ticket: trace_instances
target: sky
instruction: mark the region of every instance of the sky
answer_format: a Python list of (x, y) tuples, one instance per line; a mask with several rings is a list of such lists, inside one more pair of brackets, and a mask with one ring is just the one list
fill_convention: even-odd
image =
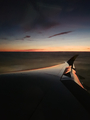
[(0, 3), (0, 51), (19, 51), (23, 52), (25, 51), (29, 52), (36, 51), (34, 52), (43, 51), (86, 51), (90, 52), (90, 0), (1, 0)]

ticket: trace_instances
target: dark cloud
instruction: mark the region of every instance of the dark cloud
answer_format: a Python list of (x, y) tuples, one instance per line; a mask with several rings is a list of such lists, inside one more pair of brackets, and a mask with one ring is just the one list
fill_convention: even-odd
[[(79, 19), (81, 24), (82, 23), (83, 25), (81, 17), (78, 18), (78, 16), (83, 16), (83, 18), (85, 18), (84, 16), (88, 16), (90, 19), (90, 9), (89, 4), (90, 6), (90, 1), (88, 0), (21, 0), (1, 0), (0, 3), (0, 36), (1, 38), (2, 34), (6, 35), (3, 37), (10, 36), (14, 36), (14, 35), (18, 37), (18, 35), (24, 33), (24, 32), (35, 31), (40, 31), (50, 29), (57, 26), (62, 24), (67, 23), (67, 24), (71, 22), (71, 23), (75, 24), (75, 22), (79, 23), (78, 22)], [(71, 16), (76, 16), (76, 21), (74, 21), (75, 19)]]
[(48, 37), (49, 38), (56, 36), (61, 35), (67, 34), (73, 32), (71, 31), (66, 31), (68, 32), (63, 32), (56, 34), (53, 35)]
[(8, 40), (8, 38), (0, 38), (2, 40)]
[(26, 36), (23, 38), (30, 38), (32, 36)]
[(26, 40), (24, 39), (31, 40), (28, 38), (32, 37), (28, 35), (20, 39), (16, 39), (19, 40)]
[(17, 40), (26, 40), (24, 39), (31, 40), (29, 38), (32, 36), (26, 35), (25, 37), (21, 37), (14, 39)]
[[(48, 7), (50, 6), (47, 7), (47, 5), (44, 9), (43, 7), (46, 5), (38, 5), (41, 3), (37, 4), (37, 2), (30, 2), (32, 3), (28, 5), (28, 9), (27, 16), (23, 22), (22, 26), (22, 30), (25, 32), (27, 32), (33, 30), (46, 30), (51, 28), (60, 24), (59, 21), (58, 23), (56, 19), (56, 22), (53, 18), (53, 16), (51, 15), (52, 16), (52, 18), (50, 18), (50, 15), (50, 14), (53, 14), (51, 13), (55, 13), (53, 11), (55, 11), (53, 7), (50, 7), (50, 8)], [(49, 15), (48, 13), (49, 13), (49, 12), (50, 11), (51, 11)], [(48, 10), (47, 12), (47, 8), (48, 8)], [(31, 13), (32, 10), (32, 15)], [(52, 10), (49, 9), (52, 8), (50, 9)]]
[(36, 24), (39, 25), (39, 26), (42, 30), (46, 30), (56, 26), (59, 25), (60, 25), (60, 23), (53, 21), (51, 21), (45, 18), (43, 19), (44, 18), (39, 18)]
[(60, 25), (60, 23), (53, 21), (46, 20), (42, 18), (38, 18), (37, 20), (33, 21), (33, 23), (32, 24), (28, 23), (28, 24), (22, 26), (22, 30), (25, 32), (32, 31), (37, 31), (42, 30), (40, 31), (45, 30), (46, 30), (54, 27)]

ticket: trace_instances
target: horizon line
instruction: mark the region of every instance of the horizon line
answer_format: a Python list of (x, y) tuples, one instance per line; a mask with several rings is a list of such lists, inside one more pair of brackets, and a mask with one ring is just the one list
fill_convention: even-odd
[(22, 51), (0, 51), (1, 52), (90, 52), (90, 51), (24, 51), (20, 50)]

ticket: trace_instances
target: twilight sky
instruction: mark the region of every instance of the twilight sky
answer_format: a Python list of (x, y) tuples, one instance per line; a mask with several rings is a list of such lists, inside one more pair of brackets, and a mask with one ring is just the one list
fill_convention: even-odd
[(1, 0), (0, 5), (0, 51), (90, 51), (90, 0)]

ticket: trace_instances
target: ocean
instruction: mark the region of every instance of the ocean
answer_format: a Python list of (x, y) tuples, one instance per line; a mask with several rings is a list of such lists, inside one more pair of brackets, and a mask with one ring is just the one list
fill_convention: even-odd
[(52, 66), (55, 65), (60, 64), (68, 60), (73, 56), (77, 54), (79, 55), (76, 59), (76, 61), (74, 62), (76, 69), (77, 73), (82, 84), (85, 86), (89, 93), (90, 93), (90, 52), (0, 52), (0, 74), (5, 73), (9, 73), (15, 71), (20, 71), (35, 69), (46, 67)]

